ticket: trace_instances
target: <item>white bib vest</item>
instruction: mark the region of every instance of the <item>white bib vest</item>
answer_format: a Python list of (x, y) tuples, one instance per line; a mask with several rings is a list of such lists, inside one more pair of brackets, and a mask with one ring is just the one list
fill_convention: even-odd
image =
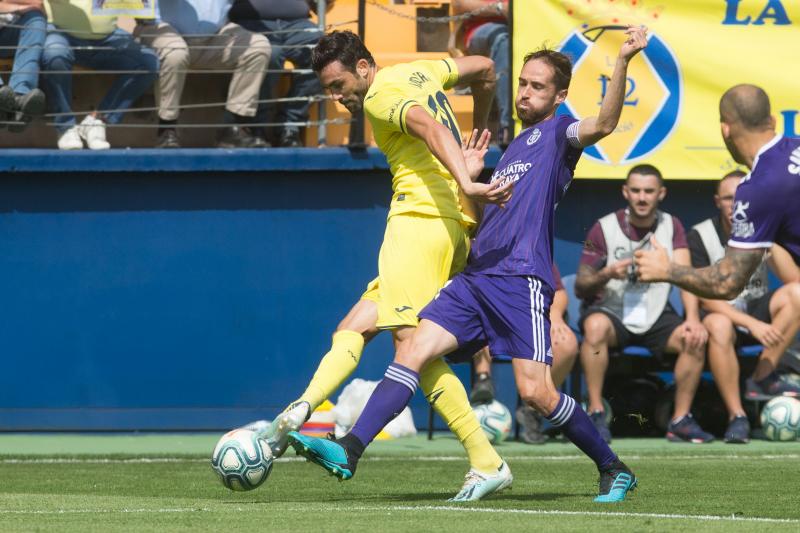
[[(748, 302), (764, 296), (768, 291), (768, 274), (766, 261), (762, 259), (761, 263), (748, 281), (743, 291), (734, 299), (728, 302), (741, 311), (746, 312)], [(692, 226), (698, 233), (712, 265), (717, 263), (725, 256), (725, 247), (720, 240), (711, 218)]]
[[(599, 305), (621, 319), (626, 328), (634, 334), (642, 334), (649, 330), (663, 312), (668, 302), (671, 287), (670, 283), (639, 283), (628, 280), (612, 279), (606, 284), (603, 297)], [(612, 213), (599, 220), (607, 248), (607, 265), (612, 265), (622, 260), (632, 257), (634, 251), (638, 249), (647, 249), (651, 246), (645, 241), (631, 241), (620, 226), (616, 213)], [(672, 258), (674, 229), (672, 215), (657, 211), (657, 225), (654, 233), (657, 240)]]

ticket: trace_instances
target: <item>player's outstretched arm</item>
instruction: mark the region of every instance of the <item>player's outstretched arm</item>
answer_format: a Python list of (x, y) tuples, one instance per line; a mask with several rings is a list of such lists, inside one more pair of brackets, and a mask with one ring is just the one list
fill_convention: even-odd
[(670, 261), (665, 250), (654, 237), (650, 239), (653, 249), (635, 251), (635, 259), (639, 280), (647, 282), (665, 281), (674, 284), (703, 298), (731, 300), (740, 294), (762, 260), (764, 249), (745, 249), (726, 247), (726, 253), (723, 259), (714, 265), (708, 267), (697, 269), (684, 265), (679, 265)]
[(499, 182), (494, 184), (485, 184), (472, 181), (461, 147), (447, 127), (438, 122), (419, 105), (414, 105), (406, 113), (406, 127), (409, 134), (424, 141), (431, 152), (445, 167), (453, 176), (463, 193), (470, 198), (480, 202), (504, 205), (511, 197), (513, 183), (508, 183), (501, 186)]
[(473, 128), (483, 130), (487, 125), (496, 86), (496, 76), (494, 68), (494, 62), (489, 58), (482, 56), (465, 56), (454, 59), (458, 70), (458, 84), (465, 84), (470, 86), (473, 98)]
[(596, 143), (613, 132), (617, 125), (621, 114), (627, 82), (627, 69), (629, 61), (640, 51), (647, 46), (647, 28), (643, 26), (629, 26), (626, 32), (628, 38), (620, 49), (606, 93), (601, 104), (600, 112), (597, 117), (588, 117), (580, 121), (578, 135), (581, 145), (585, 147)]

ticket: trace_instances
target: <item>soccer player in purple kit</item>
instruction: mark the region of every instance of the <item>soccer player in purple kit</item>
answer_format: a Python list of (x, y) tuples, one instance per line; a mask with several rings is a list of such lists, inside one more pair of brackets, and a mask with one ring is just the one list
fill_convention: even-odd
[[(719, 106), (722, 137), (734, 161), (751, 169), (736, 190), (731, 232), (724, 256), (719, 262), (708, 267), (696, 269), (671, 263), (659, 243), (652, 238), (653, 250), (636, 252), (635, 261), (640, 281), (667, 281), (704, 298), (731, 300), (740, 293), (762, 261), (763, 255), (774, 244), (779, 244), (791, 255), (795, 263), (800, 265), (800, 139), (777, 135), (768, 96), (762, 88), (749, 84), (741, 84), (728, 89), (722, 96)], [(773, 320), (772, 325), (783, 332), (783, 341), (779, 344), (765, 349), (751, 378), (746, 380), (747, 396), (797, 396), (797, 390), (781, 381), (775, 369), (786, 348), (792, 341), (800, 328), (800, 283), (787, 284), (790, 304), (795, 310)]]
[(645, 27), (629, 27), (598, 115), (578, 121), (568, 116), (556, 116), (557, 107), (565, 100), (571, 76), (571, 62), (564, 54), (546, 49), (528, 54), (521, 70), (515, 106), (525, 129), (509, 146), (492, 176), (492, 182), (515, 183), (515, 194), (504, 208), (487, 205), (466, 269), (441, 290), (437, 297), (420, 312), (421, 322), (412, 339), (400, 349), (350, 433), (337, 440), (316, 439), (290, 432), (290, 444), (302, 455), (342, 479), (352, 478), (361, 454), (382, 428), (406, 406), (418, 386), (420, 370), (429, 362), (458, 349), (476, 349), (488, 344), (492, 353), (511, 355), (520, 398), (541, 413), (596, 463), (600, 474), (600, 493), (595, 502), (621, 502), (638, 481), (629, 468), (621, 462), (598, 433), (588, 416), (570, 396), (558, 392), (552, 382), (549, 311), (553, 295), (552, 261), (554, 210), (569, 184), (583, 147), (594, 144), (614, 131), (622, 110), (628, 63), (647, 43)]

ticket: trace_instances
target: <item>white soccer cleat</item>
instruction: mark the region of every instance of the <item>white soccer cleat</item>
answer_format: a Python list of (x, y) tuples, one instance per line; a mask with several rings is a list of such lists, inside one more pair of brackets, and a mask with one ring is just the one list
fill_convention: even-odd
[(83, 142), (78, 132), (78, 126), (73, 126), (60, 135), (58, 140), (57, 145), (60, 150), (79, 150), (84, 148)]
[(510, 486), (513, 481), (513, 476), (507, 464), (504, 461), (497, 473), (493, 475), (486, 474), (470, 469), (466, 475), (464, 483), (459, 493), (448, 501), (454, 502), (477, 501), (489, 494), (500, 491)]
[(302, 426), (308, 419), (310, 415), (310, 406), (308, 402), (303, 401), (292, 403), (265, 428), (261, 430), (255, 430), (261, 438), (265, 439), (271, 448), (274, 457), (280, 457), (286, 451), (288, 444), (288, 434), (293, 431), (299, 431)]
[(110, 144), (106, 139), (106, 126), (103, 121), (88, 114), (77, 128), (81, 138), (85, 141), (88, 148), (92, 150), (104, 150), (110, 148)]

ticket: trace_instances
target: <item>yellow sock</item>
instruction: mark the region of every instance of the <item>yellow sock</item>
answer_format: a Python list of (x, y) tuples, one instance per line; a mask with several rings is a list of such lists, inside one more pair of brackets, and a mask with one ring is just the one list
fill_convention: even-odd
[(488, 440), (479, 423), (469, 403), (467, 395), (463, 385), (447, 364), (440, 358), (429, 363), (423, 370), (420, 376), (420, 386), (438, 414), (444, 419), (450, 429), (458, 438), (464, 447), (469, 459), (471, 467), (483, 473), (494, 473), (501, 467), (502, 460)]
[(307, 401), (310, 405), (312, 412), (330, 396), (351, 374), (357, 366), (364, 347), (364, 338), (359, 332), (343, 330), (334, 334), (330, 351), (323, 357), (312, 379), (299, 401)]

